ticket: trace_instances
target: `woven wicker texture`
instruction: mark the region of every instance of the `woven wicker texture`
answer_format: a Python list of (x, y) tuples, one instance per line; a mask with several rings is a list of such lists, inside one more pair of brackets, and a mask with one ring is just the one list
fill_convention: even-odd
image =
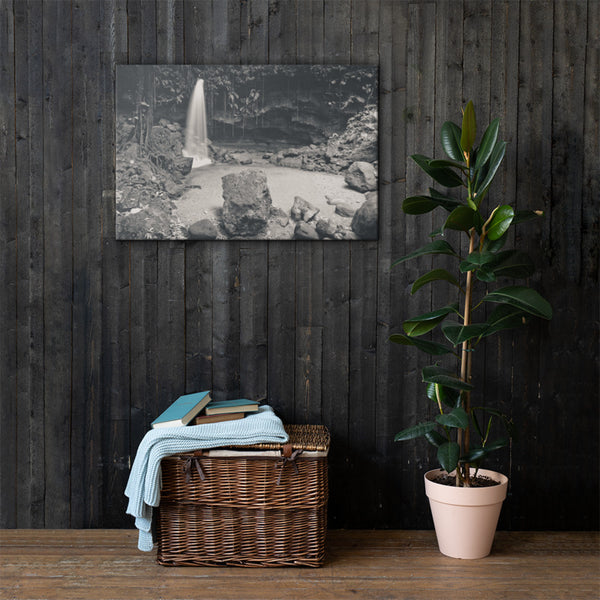
[[(248, 566), (319, 566), (323, 563), (326, 528), (328, 489), (326, 457), (305, 457), (299, 452), (294, 460), (274, 457), (208, 457), (198, 453), (187, 453), (165, 458), (162, 462), (163, 483), (158, 521), (158, 563), (167, 566), (220, 566), (225, 565)], [(328, 451), (330, 434), (322, 426), (286, 426), (293, 450)], [(272, 445), (265, 445), (260, 449), (274, 449)]]
[[(320, 425), (299, 425), (289, 424), (283, 426), (290, 437), (289, 442), (294, 450), (299, 449), (310, 451), (328, 451), (330, 442), (330, 435), (327, 429)], [(275, 444), (260, 444), (252, 446), (247, 446), (246, 448), (269, 450), (280, 449), (283, 445)]]

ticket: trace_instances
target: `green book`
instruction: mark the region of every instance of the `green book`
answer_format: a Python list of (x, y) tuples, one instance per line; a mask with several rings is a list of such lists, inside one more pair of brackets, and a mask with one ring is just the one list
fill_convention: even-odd
[(245, 399), (237, 399), (233, 400), (217, 401), (211, 403), (205, 410), (205, 415), (210, 415), (240, 412), (248, 413), (249, 412), (257, 412), (259, 407), (259, 402), (257, 401)]
[(173, 403), (151, 423), (151, 428), (165, 427), (186, 426), (211, 400), (210, 391), (205, 391), (181, 396)]

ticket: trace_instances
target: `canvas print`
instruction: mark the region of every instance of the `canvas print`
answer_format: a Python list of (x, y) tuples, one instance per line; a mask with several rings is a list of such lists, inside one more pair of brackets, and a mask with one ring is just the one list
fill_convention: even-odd
[(378, 232), (378, 75), (376, 67), (339, 65), (183, 66), (122, 65), (117, 67), (116, 102), (116, 237), (122, 240), (375, 240)]

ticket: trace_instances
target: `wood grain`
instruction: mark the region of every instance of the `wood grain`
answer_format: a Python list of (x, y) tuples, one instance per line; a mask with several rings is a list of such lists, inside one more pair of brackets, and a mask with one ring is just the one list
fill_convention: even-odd
[[(72, 376), (71, 439), (71, 454), (82, 458), (71, 463), (70, 526), (75, 527), (99, 526), (102, 518), (102, 451), (103, 427), (99, 426), (102, 421), (102, 371), (99, 367), (102, 348), (102, 166), (101, 162), (102, 128), (98, 117), (102, 100), (100, 75), (101, 27), (101, 5), (94, 4), (88, 7), (74, 6), (72, 11), (73, 83), (72, 101), (73, 121), (73, 257)], [(85, 87), (76, 83), (84, 80), (84, 73), (88, 74)]]
[(66, 527), (70, 525), (70, 473), (71, 451), (70, 446), (72, 397), (73, 321), (73, 207), (72, 104), (71, 6), (65, 3), (43, 4), (43, 75), (46, 86), (43, 119), (43, 133), (44, 247), (44, 273), (43, 286), (44, 308), (44, 352), (46, 359), (44, 371), (44, 428), (45, 496), (44, 501), (45, 527)]
[[(322, 419), (331, 430), (332, 444), (329, 457), (330, 465), (330, 488), (332, 496), (340, 498), (338, 510), (329, 512), (333, 527), (347, 527), (351, 521), (353, 489), (352, 445), (349, 434), (350, 358), (351, 339), (349, 334), (350, 320), (350, 242), (341, 241), (325, 246), (323, 258), (323, 272), (325, 276), (323, 283), (323, 380), (322, 388), (323, 398)], [(324, 0), (322, 8), (322, 35), (323, 63), (346, 64), (351, 63), (351, 40), (352, 6), (350, 2), (340, 2), (336, 0)]]
[[(201, 240), (185, 244), (185, 387), (187, 393), (213, 389), (213, 244)], [(184, 2), (183, 7), (183, 34), (184, 46), (183, 63), (188, 64), (210, 64), (214, 62), (211, 44), (211, 36), (207, 33), (213, 25), (210, 2)], [(223, 13), (214, 18), (220, 26), (214, 28), (215, 45), (227, 43), (227, 37), (221, 30), (229, 25)], [(221, 2), (218, 6), (223, 10), (228, 8)]]
[[(546, 211), (544, 219), (519, 226), (510, 240), (524, 245), (541, 269), (530, 283), (552, 302), (555, 319), (488, 340), (477, 380), (486, 382), (487, 402), (512, 415), (522, 435), (506, 450), (496, 454), (489, 465), (508, 474), (512, 487), (500, 521), (506, 529), (598, 529), (598, 460), (598, 338), (599, 129), (598, 75), (600, 11), (595, 0), (459, 0), (162, 0), (158, 2), (135, 0), (0, 0), (0, 321), (0, 525), (7, 527), (125, 526), (123, 491), (138, 444), (155, 414), (181, 393), (212, 389), (217, 397), (266, 396), (285, 421), (323, 422), (332, 431), (329, 519), (334, 527), (428, 528), (431, 518), (423, 501), (422, 472), (436, 462), (426, 442), (394, 444), (394, 433), (430, 415), (419, 373), (428, 358), (387, 341), (407, 317), (447, 302), (452, 292), (424, 288), (412, 297), (410, 286), (427, 261), (390, 268), (392, 261), (425, 242), (434, 222), (430, 215), (407, 219), (400, 207), (406, 195), (425, 191), (430, 184), (409, 158), (411, 153), (439, 154), (439, 126), (447, 119), (459, 121), (461, 104), (473, 97), (481, 123), (500, 116), (502, 138), (509, 141), (506, 158), (490, 193), (490, 202)], [(128, 242), (115, 240), (115, 69), (124, 64), (375, 64), (380, 72), (379, 240), (375, 242)]]
[(324, 599), (359, 598), (374, 599), (409, 598), (416, 600), (441, 596), (451, 599), (465, 597), (488, 600), (535, 597), (547, 600), (596, 597), (600, 591), (599, 533), (571, 532), (498, 532), (491, 555), (483, 559), (468, 561), (448, 558), (438, 552), (434, 531), (398, 531), (332, 530), (328, 532), (325, 565), (318, 569), (287, 568), (265, 569), (181, 567), (168, 568), (157, 565), (155, 554), (138, 552), (136, 531), (102, 530), (2, 530), (0, 534), (0, 563), (3, 575), (0, 586), (3, 597), (25, 600), (40, 598), (69, 600), (87, 598), (96, 600), (131, 598), (145, 599), (181, 597), (262, 600), (293, 596), (298, 599)]
[(4, 285), (0, 285), (0, 311), (6, 330), (0, 338), (0, 376), (5, 384), (0, 387), (0, 432), (3, 442), (0, 446), (0, 475), (3, 481), (12, 481), (13, 485), (0, 487), (0, 526), (11, 526), (17, 519), (17, 497), (15, 490), (17, 479), (17, 453), (18, 449), (17, 418), (17, 362), (16, 358), (17, 340), (17, 276), (15, 266), (17, 262), (17, 226), (16, 179), (15, 174), (16, 160), (15, 101), (15, 20), (13, 14), (13, 2), (4, 1), (0, 6), (0, 41), (7, 52), (0, 71), (0, 84), (3, 91), (9, 97), (0, 104), (0, 156), (4, 157), (0, 163), (0, 276)]
[(16, 376), (17, 385), (16, 396), (17, 442), (14, 448), (17, 454), (32, 457), (26, 462), (17, 461), (16, 493), (19, 498), (16, 523), (21, 527), (43, 527), (44, 518), (39, 509), (44, 503), (44, 464), (43, 421), (37, 416), (43, 413), (44, 354), (43, 349), (43, 296), (40, 292), (43, 286), (43, 218), (44, 212), (43, 163), (35, 159), (43, 150), (43, 96), (40, 92), (43, 82), (41, 43), (42, 7), (40, 3), (15, 3), (15, 69), (19, 74), (15, 79), (16, 97), (20, 99), (15, 110), (15, 129), (18, 141), (16, 147), (17, 255), (16, 307), (17, 311)]

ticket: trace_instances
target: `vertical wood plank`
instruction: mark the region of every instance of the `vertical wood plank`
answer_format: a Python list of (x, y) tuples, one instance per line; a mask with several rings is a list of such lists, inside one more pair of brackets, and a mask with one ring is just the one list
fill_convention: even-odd
[[(240, 355), (240, 241), (219, 241), (211, 243), (213, 254), (212, 260), (213, 280), (213, 383), (214, 397), (218, 399), (236, 398), (240, 396), (240, 372), (241, 368)], [(241, 61), (245, 40), (252, 34), (248, 30), (252, 22), (249, 11), (248, 3), (227, 3), (223, 6), (218, 2), (213, 2), (213, 17), (214, 41), (212, 61), (216, 63), (235, 64)], [(210, 37), (210, 33), (206, 30), (205, 35)]]
[[(161, 405), (166, 407), (184, 393), (186, 385), (185, 332), (185, 242), (170, 242), (158, 243), (157, 306), (157, 320), (158, 334), (157, 363), (159, 367), (158, 378), (159, 384), (158, 394)], [(183, 63), (184, 47), (183, 24), (183, 3), (178, 0), (165, 0), (156, 4), (156, 16), (157, 64), (179, 64)]]
[[(157, 325), (158, 317), (158, 243), (151, 241), (132, 241), (130, 245), (130, 293), (130, 353), (131, 407), (131, 440), (132, 448), (136, 448), (148, 429), (150, 423), (169, 403), (168, 399), (160, 397), (158, 351), (159, 341)], [(154, 3), (147, 3), (137, 0), (127, 2), (128, 64), (155, 64), (157, 51), (156, 38), (156, 8)]]
[[(587, 39), (585, 55), (585, 72), (583, 118), (583, 161), (581, 254), (582, 262), (578, 289), (582, 305), (589, 317), (581, 320), (581, 325), (592, 322), (599, 323), (600, 309), (587, 301), (589, 293), (598, 297), (600, 248), (598, 241), (600, 230), (600, 165), (594, 157), (600, 156), (600, 103), (597, 92), (600, 86), (600, 3), (589, 1), (587, 5)], [(586, 436), (586, 447), (581, 449), (581, 460), (578, 464), (588, 464), (589, 459), (590, 472), (600, 472), (600, 452), (599, 445), (600, 409), (597, 402), (581, 408), (583, 414), (578, 422), (581, 431), (588, 431), (589, 423), (596, 423), (591, 434)], [(583, 352), (589, 366), (582, 365), (580, 384), (587, 394), (588, 385), (586, 381), (589, 373), (594, 373), (598, 381), (600, 365), (599, 344), (600, 332), (597, 324), (594, 331), (587, 330), (582, 332), (584, 341)], [(584, 522), (580, 526), (595, 530), (599, 528), (600, 514), (592, 509), (582, 514)], [(585, 491), (585, 498), (590, 498), (590, 507), (598, 506), (598, 488)], [(570, 514), (571, 523), (581, 522)], [(563, 398), (570, 398), (570, 392), (565, 391)], [(569, 469), (570, 473), (578, 477), (574, 469)]]
[[(295, 370), (295, 331), (296, 243), (292, 241), (269, 241), (268, 246), (268, 402), (285, 422), (292, 423), (294, 416)], [(296, 2), (280, 2), (272, 1), (269, 5), (269, 50), (268, 63), (273, 64), (279, 63), (287, 64), (296, 62), (296, 29), (297, 25)]]
[(0, 271), (2, 284), (0, 288), (0, 314), (5, 330), (0, 338), (0, 379), (3, 383), (0, 390), (0, 476), (3, 484), (0, 488), (0, 527), (15, 527), (17, 522), (17, 380), (16, 376), (17, 320), (17, 183), (15, 179), (16, 142), (15, 135), (15, 28), (13, 3), (5, 0), (0, 5), (0, 86), (7, 99), (0, 104), (0, 154), (3, 158), (0, 163)]
[(401, 380), (402, 372), (398, 367), (393, 345), (388, 341), (392, 331), (392, 323), (397, 320), (398, 295), (395, 283), (396, 270), (391, 269), (398, 243), (399, 211), (404, 190), (405, 149), (404, 143), (402, 111), (405, 105), (406, 69), (407, 4), (385, 0), (381, 5), (379, 20), (379, 66), (380, 70), (379, 111), (379, 224), (377, 302), (377, 399), (375, 406), (375, 446), (378, 459), (376, 473), (377, 505), (381, 515), (379, 525), (387, 528), (398, 518), (392, 498), (398, 498), (401, 493), (400, 481), (395, 472), (396, 448), (393, 441), (394, 434), (401, 426), (398, 408), (402, 390)]
[[(461, 124), (461, 111), (470, 95), (477, 91), (477, 78), (479, 74), (480, 63), (485, 62), (485, 48), (479, 49), (478, 45), (480, 33), (478, 29), (480, 22), (477, 7), (466, 5), (463, 10), (463, 2), (436, 3), (436, 79), (434, 157), (447, 158), (442, 148), (439, 133), (444, 122), (449, 121)], [(432, 309), (437, 309), (451, 302), (461, 301), (462, 297), (454, 287), (437, 282), (420, 290), (418, 294), (430, 296)], [(456, 260), (451, 256), (436, 256), (433, 262), (436, 268), (444, 268), (451, 272), (456, 271)], [(431, 232), (440, 227), (444, 219), (443, 208), (432, 211), (429, 223)], [(466, 237), (460, 232), (446, 232), (449, 241), (458, 251), (466, 242)], [(474, 100), (476, 109), (481, 103), (479, 97), (483, 94), (482, 90)], [(420, 397), (423, 404), (428, 402), (423, 393)], [(437, 183), (429, 179), (431, 186), (439, 188)], [(460, 194), (459, 192), (443, 189), (439, 191)], [(438, 339), (439, 331), (433, 337)], [(466, 56), (475, 52), (475, 56)]]
[[(491, 1), (477, 2), (465, 0), (464, 5), (463, 46), (464, 65), (463, 84), (463, 106), (471, 99), (475, 108), (477, 120), (477, 143), (479, 143), (485, 128), (492, 118), (489, 109), (490, 105), (491, 57), (491, 33), (492, 29), (491, 16)], [(483, 343), (476, 348), (472, 355), (472, 383), (476, 387), (471, 396), (474, 404), (485, 404), (487, 352), (487, 344)], [(482, 212), (487, 215), (499, 204), (503, 204), (506, 199), (497, 194), (494, 184), (482, 204)], [(462, 255), (468, 254), (468, 237), (460, 232)], [(491, 307), (485, 306), (479, 313), (478, 320), (482, 320)], [(457, 116), (456, 122), (460, 123), (461, 113), (454, 111)], [(473, 437), (473, 442), (480, 441)]]
[[(403, 255), (406, 249), (403, 238), (405, 216), (401, 208), (402, 202), (406, 195), (406, 176), (408, 148), (406, 144), (408, 111), (407, 104), (409, 15), (409, 3), (393, 3), (392, 22), (392, 51), (393, 55), (392, 90), (392, 107), (393, 123), (391, 133), (392, 156), (391, 175), (392, 201), (391, 224), (393, 233), (390, 252), (392, 260)], [(403, 449), (401, 445), (393, 443), (393, 435), (404, 426), (405, 379), (415, 375), (405, 372), (404, 365), (405, 353), (408, 349), (390, 343), (389, 354), (389, 374), (388, 381), (390, 392), (386, 414), (384, 409), (378, 411), (378, 419), (386, 420), (391, 429), (389, 438), (380, 440), (382, 445), (387, 441), (393, 444), (390, 459), (386, 461), (384, 477), (389, 491), (386, 495), (385, 512), (389, 526), (396, 527), (400, 523), (410, 523), (414, 527), (415, 519), (404, 510), (398, 510), (399, 503), (404, 502), (405, 494), (404, 478), (399, 475), (398, 468), (401, 463)], [(404, 309), (405, 275), (401, 269), (395, 268), (390, 271), (390, 290), (391, 304), (390, 319), (386, 333), (397, 332), (405, 315)], [(388, 261), (389, 269), (392, 261)]]
[[(583, 175), (583, 121), (580, 116), (584, 111), (585, 70), (587, 6), (586, 0), (573, 0), (569, 2), (556, 3), (554, 17), (552, 136), (552, 198), (550, 234), (553, 255), (560, 258), (559, 271), (565, 274), (568, 283), (581, 284), (581, 250)], [(582, 34), (574, 37), (573, 32), (581, 30)], [(562, 200), (566, 197), (571, 198), (568, 204)], [(555, 284), (564, 283), (554, 280)], [(556, 278), (557, 269), (553, 269)]]
[[(322, 423), (322, 388), (323, 348), (322, 344), (323, 330), (324, 270), (324, 241), (299, 241), (295, 243), (296, 257), (296, 337), (295, 341), (296, 361), (295, 365), (294, 420), (298, 423)], [(320, 2), (296, 3), (296, 61), (300, 64), (319, 64), (324, 57), (319, 53), (322, 46), (320, 41), (323, 37), (323, 14), (321, 1)]]
[[(590, 292), (599, 298), (598, 285), (582, 285), (581, 267), (584, 263), (581, 253), (582, 241), (584, 136), (585, 68), (587, 41), (588, 3), (583, 0), (554, 3), (551, 129), (551, 203), (543, 226), (547, 227), (548, 263), (537, 250), (533, 256), (536, 263), (542, 267), (542, 279), (533, 283), (544, 297), (551, 296), (555, 311), (552, 321), (538, 323), (541, 340), (548, 343), (539, 347), (539, 377), (536, 403), (544, 413), (550, 410), (557, 422), (565, 424), (550, 439), (540, 436), (537, 451), (539, 456), (549, 455), (556, 448), (568, 448), (576, 434), (584, 429), (590, 418), (598, 425), (598, 403), (588, 407), (569, 402), (568, 397), (582, 398), (589, 392), (583, 383), (587, 373), (598, 372), (598, 336), (594, 341), (590, 333), (590, 323), (597, 321), (599, 302), (591, 309)], [(546, 488), (560, 502), (553, 513), (565, 528), (574, 521), (569, 506), (570, 489), (578, 488), (586, 496), (593, 494), (594, 484), (575, 474), (569, 464), (573, 459), (584, 461), (586, 456), (594, 456), (597, 467), (599, 455), (598, 436), (592, 436), (579, 440), (569, 460), (561, 454), (554, 460), (564, 486), (558, 491), (548, 484)], [(591, 527), (595, 517), (590, 516), (586, 520)], [(541, 418), (545, 426), (545, 414)]]
[[(214, 243), (205, 241), (185, 242), (185, 316), (186, 392), (193, 392), (213, 389), (213, 253)], [(213, 7), (211, 2), (205, 0), (201, 2), (187, 2), (183, 3), (184, 51), (183, 63), (188, 64), (209, 64), (214, 62), (211, 42), (215, 39), (220, 39), (219, 45), (227, 42), (227, 35), (222, 41), (221, 25), (211, 34), (213, 22)], [(227, 3), (218, 3), (214, 5), (215, 15), (215, 23), (227, 23), (226, 15)]]
[[(511, 476), (511, 498), (503, 510), (501, 528), (544, 528), (553, 516), (570, 529), (598, 527), (596, 481), (581, 474), (598, 470), (598, 406), (592, 401), (598, 372), (597, 292), (598, 286), (598, 72), (600, 17), (598, 3), (587, 0), (400, 1), (392, 0), (188, 0), (0, 1), (0, 86), (7, 91), (0, 106), (0, 312), (5, 329), (0, 337), (0, 525), (5, 527), (130, 526), (123, 495), (131, 457), (159, 406), (181, 392), (213, 388), (223, 397), (268, 391), (269, 399), (286, 420), (321, 421), (332, 430), (330, 526), (430, 527), (422, 486), (422, 470), (436, 459), (426, 443), (393, 444), (395, 430), (428, 417), (420, 376), (424, 356), (386, 341), (407, 316), (445, 302), (444, 290), (410, 296), (410, 284), (423, 267), (415, 262), (389, 270), (389, 262), (423, 243), (432, 227), (430, 217), (406, 218), (399, 207), (406, 195), (426, 190), (431, 183), (406, 156), (412, 152), (439, 155), (438, 127), (448, 118), (458, 121), (461, 101), (474, 98), (480, 125), (500, 116), (502, 138), (509, 142), (506, 159), (492, 189), (492, 202), (516, 203), (517, 209), (543, 208), (546, 218), (516, 227), (513, 241), (526, 247), (541, 270), (530, 282), (553, 302), (555, 319), (488, 340), (481, 372), (489, 402), (512, 414), (522, 434), (510, 452), (498, 452), (489, 465)], [(114, 64), (135, 63), (355, 63), (372, 61), (380, 65), (380, 238), (378, 243), (226, 242), (122, 242), (114, 238)], [(557, 471), (552, 481), (539, 473), (539, 461), (552, 461)], [(574, 512), (565, 491), (577, 485), (582, 505)], [(357, 481), (372, 483), (373, 490), (357, 491)], [(534, 497), (524, 495), (525, 480), (534, 485)]]
[[(377, 461), (375, 437), (376, 431), (376, 406), (378, 401), (376, 352), (377, 348), (377, 255), (378, 243), (373, 241), (357, 241), (350, 245), (350, 319), (349, 424), (349, 437), (354, 470), (365, 473), (376, 473)], [(352, 2), (352, 41), (351, 60), (353, 64), (378, 65), (378, 59), (380, 0), (356, 1)], [(359, 505), (370, 507), (368, 511), (354, 512), (353, 519), (362, 527), (373, 527), (379, 517), (376, 486), (372, 485), (360, 486), (355, 497)]]
[(73, 2), (72, 7), (73, 107), (73, 260), (72, 388), (71, 481), (71, 515), (70, 526), (78, 528), (98, 526), (101, 521), (102, 493), (102, 447), (103, 413), (101, 403), (101, 289), (102, 217), (101, 206), (102, 200), (101, 129), (98, 117), (100, 110), (100, 3)]
[(585, 62), (584, 110), (583, 115), (584, 124), (583, 181), (582, 242), (581, 254), (583, 263), (581, 270), (581, 277), (583, 282), (590, 282), (592, 286), (598, 282), (598, 268), (600, 253), (600, 248), (597, 242), (598, 232), (600, 228), (600, 178), (597, 173), (598, 163), (593, 158), (600, 155), (600, 104), (596, 92), (600, 86), (600, 4), (589, 0), (588, 5), (587, 28), (587, 44)]
[(490, 85), (491, 77), (491, 34), (492, 24), (491, 20), (492, 4), (491, 0), (464, 0), (463, 27), (463, 95), (464, 103), (472, 100), (476, 110), (480, 136), (483, 132), (482, 127), (489, 122)]
[[(489, 119), (500, 118), (500, 138), (508, 142), (507, 150), (502, 169), (497, 172), (493, 185), (490, 189), (494, 203), (514, 203), (516, 198), (517, 146), (517, 114), (518, 78), (512, 75), (518, 73), (519, 55), (519, 14), (512, 1), (494, 2), (492, 6), (492, 22), (498, 25), (492, 27), (491, 57), (490, 108)], [(485, 343), (485, 404), (496, 407), (505, 414), (511, 416), (513, 412), (513, 400), (512, 377), (506, 375), (512, 372), (513, 362), (517, 356), (513, 331), (507, 331), (487, 339)], [(489, 468), (506, 474), (512, 480), (511, 448), (494, 453), (489, 462)], [(510, 507), (501, 513), (500, 528), (510, 528)], [(511, 229), (506, 247), (515, 247), (515, 228)]]
[[(528, 227), (527, 234), (517, 238), (537, 265), (550, 260), (548, 256), (551, 190), (552, 87), (552, 63), (548, 58), (552, 56), (553, 20), (553, 3), (541, 1), (521, 2), (520, 11), (518, 128), (520, 133), (517, 144), (517, 193), (516, 204), (518, 209), (543, 209), (546, 213), (545, 219)], [(539, 472), (534, 472), (535, 459), (543, 446), (543, 441), (536, 438), (543, 429), (542, 402), (539, 396), (540, 366), (539, 361), (540, 349), (549, 342), (541, 334), (541, 323), (532, 321), (525, 332), (515, 333), (515, 347), (518, 351), (518, 363), (514, 363), (514, 419), (521, 429), (522, 436), (513, 447), (513, 462), (521, 467), (513, 470), (512, 486), (517, 489), (524, 485), (524, 475), (543, 497), (547, 497), (550, 487)], [(512, 526), (524, 527), (525, 498), (519, 495), (512, 498)], [(529, 523), (535, 527), (536, 515), (529, 515)]]
[[(240, 337), (239, 341), (240, 351), (240, 394), (251, 399), (258, 399), (267, 397), (268, 350), (267, 352), (268, 324), (268, 241), (255, 241), (240, 244), (240, 278), (239, 299)], [(243, 63), (256, 64), (265, 64), (269, 59), (269, 15), (270, 9), (268, 0), (253, 0), (248, 3), (247, 24), (247, 37), (242, 36), (241, 59)]]
[[(431, 92), (435, 85), (435, 30), (428, 25), (436, 19), (436, 5), (431, 3), (411, 3), (408, 10), (409, 32), (407, 43), (406, 140), (407, 154), (421, 153), (432, 157), (435, 147), (435, 111), (434, 96)], [(411, 512), (409, 522), (428, 523), (429, 515), (424, 503), (422, 472), (430, 463), (431, 451), (424, 439), (414, 443), (400, 445), (399, 463), (403, 486), (403, 492), (396, 507), (401, 516), (407, 511)], [(423, 401), (425, 390), (421, 380), (421, 370), (429, 361), (420, 353), (398, 348), (400, 356), (405, 355), (402, 364), (405, 372), (402, 401), (402, 428), (429, 418), (429, 405)], [(396, 292), (405, 299), (401, 319), (426, 312), (431, 309), (430, 297), (418, 294), (410, 296), (411, 283), (422, 273), (424, 261), (419, 259), (397, 266), (400, 282)], [(404, 248), (400, 249), (403, 255), (423, 245), (431, 230), (430, 220), (404, 216), (403, 221)], [(413, 161), (408, 160), (406, 174), (406, 196), (414, 195), (428, 189), (431, 183), (429, 178), (423, 174)], [(396, 323), (393, 331), (401, 331), (401, 323)], [(403, 518), (409, 519), (408, 512)]]
[[(323, 257), (323, 307), (323, 421), (330, 429), (332, 440), (330, 458), (331, 472), (331, 494), (340, 499), (337, 509), (331, 512), (330, 521), (334, 527), (347, 527), (351, 523), (353, 510), (352, 493), (355, 484), (352, 478), (352, 462), (350, 458), (349, 421), (349, 358), (351, 341), (349, 337), (350, 295), (349, 267), (350, 263), (350, 242), (336, 241), (325, 246)], [(323, 21), (323, 64), (349, 64), (351, 57), (351, 3), (334, 0), (324, 0), (322, 9)]]
[(44, 350), (46, 358), (44, 376), (45, 474), (45, 527), (68, 527), (70, 523), (70, 452), (72, 384), (72, 239), (72, 109), (70, 92), (72, 87), (71, 32), (71, 3), (56, 2), (43, 4), (43, 65), (46, 90), (44, 112), (44, 283)]
[(17, 528), (44, 527), (44, 447), (43, 412), (44, 393), (43, 389), (44, 369), (43, 336), (43, 287), (43, 172), (40, 157), (43, 153), (43, 133), (42, 22), (42, 7), (41, 3), (23, 2), (14, 4), (15, 30), (15, 79), (17, 103), (15, 112), (17, 140), (16, 153), (17, 195), (17, 241), (19, 250), (17, 256), (17, 331), (16, 364), (17, 390), (16, 415), (18, 424), (17, 455), (28, 459), (17, 461)]
[(108, 527), (119, 527), (126, 523), (129, 527), (132, 523), (125, 515), (126, 501), (124, 491), (129, 473), (129, 467), (137, 447), (131, 446), (130, 417), (131, 387), (130, 372), (130, 293), (130, 242), (115, 240), (115, 109), (114, 92), (116, 64), (127, 64), (127, 17), (125, 0), (113, 0), (102, 3), (102, 49), (101, 53), (102, 87), (101, 125), (102, 129), (102, 234), (103, 238), (102, 261), (102, 369), (103, 416), (105, 427), (103, 451), (103, 526)]

